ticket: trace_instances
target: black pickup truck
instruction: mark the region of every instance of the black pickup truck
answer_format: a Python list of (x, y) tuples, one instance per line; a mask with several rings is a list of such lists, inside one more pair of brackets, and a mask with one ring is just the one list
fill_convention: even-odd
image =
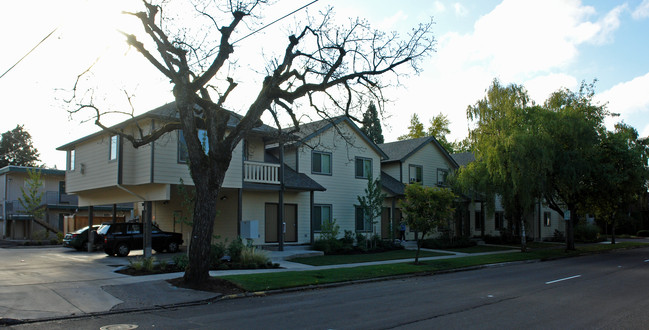
[[(110, 256), (116, 255), (122, 257), (127, 256), (131, 250), (138, 250), (143, 249), (143, 224), (135, 222), (129, 222), (127, 223), (109, 223), (103, 224), (97, 231), (98, 234), (103, 235), (104, 239), (104, 252)], [(152, 248), (159, 253), (165, 251), (172, 253), (179, 251), (179, 247), (183, 242), (181, 233), (166, 232), (162, 231), (156, 226), (152, 224)]]

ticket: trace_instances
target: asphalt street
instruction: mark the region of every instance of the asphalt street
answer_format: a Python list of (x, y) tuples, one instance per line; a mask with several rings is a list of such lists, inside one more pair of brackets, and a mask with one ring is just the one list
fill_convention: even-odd
[(493, 267), (478, 270), (431, 276), (425, 276), (271, 295), (263, 297), (245, 298), (222, 301), (207, 305), (128, 313), (19, 325), (16, 329), (71, 329), (127, 328), (132, 327), (164, 329), (436, 329), (492, 329), (515, 328), (546, 329), (614, 329), (646, 329), (649, 322), (649, 248), (643, 248), (561, 260)]

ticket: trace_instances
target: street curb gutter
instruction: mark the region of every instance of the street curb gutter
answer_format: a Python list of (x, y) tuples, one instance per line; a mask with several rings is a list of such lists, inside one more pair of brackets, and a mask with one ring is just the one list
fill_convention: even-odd
[(423, 276), (437, 275), (468, 271), (490, 268), (512, 266), (516, 265), (549, 261), (586, 255), (609, 253), (613, 251), (636, 249), (637, 248), (646, 248), (646, 246), (636, 246), (627, 248), (605, 251), (591, 252), (569, 256), (527, 260), (489, 264), (429, 272), (422, 272), (358, 280), (304, 286), (264, 291), (248, 292), (239, 294), (223, 295), (218, 295), (215, 297), (182, 303), (162, 305), (156, 305), (144, 308), (137, 308), (121, 309), (102, 312), (96, 312), (77, 315), (35, 319), (22, 319), (24, 320), (0, 318), (0, 326), (7, 326), (65, 320), (69, 320), (106, 315), (123, 314), (148, 311), (162, 310), (176, 308), (209, 304), (225, 300), (250, 297), (260, 297), (269, 295), (327, 288), (332, 288), (350, 285), (402, 279)]
[(95, 312), (76, 315), (72, 315), (57, 317), (30, 319), (10, 319), (0, 318), (0, 326), (8, 326), (65, 320), (72, 320), (99, 316), (161, 310), (184, 307), (213, 304), (220, 301), (251, 297), (260, 297), (277, 294), (338, 287), (359, 284), (385, 281), (424, 276), (438, 275), (458, 272), (469, 271), (487, 268), (511, 266), (521, 264), (541, 262), (540, 258), (535, 260), (530, 260), (500, 263), (475, 266), (431, 272), (423, 272), (381, 277), (366, 279), (304, 286), (289, 288), (264, 291), (248, 292), (238, 294), (222, 295), (218, 295), (215, 297), (188, 302), (163, 305), (156, 305), (149, 307), (120, 309), (101, 312)]

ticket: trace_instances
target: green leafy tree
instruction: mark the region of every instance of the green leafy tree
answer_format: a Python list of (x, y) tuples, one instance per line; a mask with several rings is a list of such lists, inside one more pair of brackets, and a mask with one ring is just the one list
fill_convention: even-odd
[[(386, 197), (386, 194), (382, 192), (381, 187), (380, 177), (377, 176), (376, 180), (368, 179), (367, 187), (365, 189), (365, 195), (361, 196), (357, 196), (358, 201), (361, 209), (366, 217), (373, 225), (377, 223), (376, 219), (380, 217), (382, 213), (382, 209), (383, 203)], [(392, 229), (389, 230), (392, 232)]]
[[(192, 217), (193, 225), (188, 255), (189, 261), (184, 277), (186, 283), (199, 284), (209, 279), (209, 256), (219, 194), (235, 148), (262, 123), (262, 115), (268, 112), (279, 126), (280, 113), (287, 114), (296, 130), (300, 128), (299, 111), (327, 118), (342, 114), (352, 115), (364, 95), (381, 96), (383, 88), (389, 86), (384, 75), (401, 75), (408, 66), (416, 73), (420, 70), (419, 63), (433, 51), (432, 21), (421, 24), (403, 38), (375, 30), (359, 19), (343, 25), (334, 23), (332, 9), (300, 21), (293, 35), (285, 37), (285, 47), (279, 50), (276, 57), (269, 59), (265, 71), (252, 70), (253, 75), (264, 71), (258, 90), (243, 98), (233, 99), (229, 97), (238, 84), (237, 79), (247, 80), (245, 68), (232, 69), (231, 64), (236, 62), (239, 55), (248, 56), (252, 53), (240, 42), (249, 27), (261, 24), (261, 15), (268, 2), (259, 0), (199, 4), (192, 10), (173, 12), (165, 1), (153, 3), (145, 0), (141, 11), (128, 14), (141, 23), (148, 42), (141, 42), (136, 35), (124, 33), (127, 42), (171, 84), (175, 110), (154, 128), (129, 131), (104, 124), (103, 115), (124, 111), (98, 104), (76, 85), (73, 91), (71, 114), (87, 110), (93, 113), (96, 125), (108, 133), (118, 135), (136, 148), (147, 145), (170, 132), (182, 129), (186, 143), (190, 172), (195, 188), (196, 201)], [(209, 150), (205, 151), (199, 137), (199, 129), (205, 129)], [(79, 76), (78, 83), (95, 73), (88, 70)], [(245, 109), (241, 116), (234, 115), (226, 109)], [(132, 124), (138, 128), (152, 126), (136, 120)], [(305, 104), (311, 107), (294, 108), (294, 104)], [(257, 49), (254, 43), (249, 43), (251, 49)], [(237, 122), (234, 127), (228, 126), (231, 121)]]
[(597, 153), (598, 170), (592, 178), (593, 183), (590, 187), (587, 205), (588, 210), (592, 210), (597, 218), (604, 219), (612, 228), (611, 244), (615, 244), (615, 229), (618, 218), (623, 217), (647, 190), (646, 184), (649, 177), (647, 162), (649, 151), (646, 140), (639, 140), (637, 130), (623, 123), (615, 124), (614, 132), (608, 131), (604, 133)]
[[(522, 86), (513, 84), (503, 87), (498, 80), (494, 80), (485, 97), (474, 105), (468, 107), (467, 112), (469, 119), (477, 121), (477, 127), (469, 133), (473, 140), (478, 164), (465, 169), (459, 174), (469, 177), (461, 181), (471, 184), (466, 188), (481, 190), (486, 193), (498, 193), (501, 197), (501, 203), (510, 219), (520, 224), (521, 250), (526, 251), (525, 219), (533, 210), (533, 205), (544, 193), (544, 176), (549, 165), (544, 144), (540, 138), (544, 135), (539, 130), (544, 117), (544, 110), (536, 106), (532, 106), (526, 91)], [(473, 181), (478, 173), (487, 175), (486, 180)], [(468, 172), (479, 170), (475, 173)], [(492, 185), (491, 189), (485, 188)]]
[(382, 134), (382, 130), (379, 116), (374, 102), (370, 102), (367, 111), (363, 115), (361, 130), (363, 133), (367, 135), (370, 140), (377, 144), (381, 144), (384, 143), (384, 138)]
[(408, 127), (408, 134), (398, 137), (398, 140), (403, 140), (419, 138), (427, 136), (425, 130), (424, 131), (424, 126), (419, 119), (417, 113), (413, 114), (410, 121), (410, 125)]
[(417, 241), (417, 252), (415, 258), (415, 264), (419, 264), (419, 258), (421, 243), (426, 235), (435, 231), (437, 227), (445, 225), (452, 219), (454, 210), (453, 205), (456, 196), (449, 188), (429, 187), (425, 187), (419, 184), (408, 184), (405, 189), (405, 198), (402, 203), (402, 208), (406, 216), (406, 221), (410, 228), (422, 234)]
[(39, 154), (36, 148), (34, 148), (31, 136), (25, 129), (23, 125), (17, 125), (14, 129), (3, 133), (0, 139), (0, 168), (10, 165), (19, 166), (36, 166), (36, 164), (39, 160)]
[(594, 104), (594, 82), (590, 84), (583, 82), (577, 92), (566, 89), (562, 89), (552, 94), (545, 103), (543, 107), (547, 110), (543, 128), (545, 135), (543, 142), (545, 154), (544, 160), (550, 160), (550, 166), (545, 178), (546, 183), (544, 196), (549, 207), (564, 217), (563, 209), (568, 208), (570, 221), (566, 221), (566, 248), (574, 251), (574, 226), (580, 211), (585, 211), (594, 177), (598, 176), (601, 170), (598, 155), (600, 142), (606, 131), (604, 127), (604, 118), (609, 114), (604, 105)]
[(27, 169), (28, 177), (26, 181), (26, 187), (21, 187), (22, 196), (18, 199), (20, 204), (24, 210), (23, 212), (31, 216), (35, 219), (40, 219), (44, 214), (44, 208), (42, 208), (42, 192), (40, 192), (43, 185), (43, 181), (41, 171), (37, 169)]

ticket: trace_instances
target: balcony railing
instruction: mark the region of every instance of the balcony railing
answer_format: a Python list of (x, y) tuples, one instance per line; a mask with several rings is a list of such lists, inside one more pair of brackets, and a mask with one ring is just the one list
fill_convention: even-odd
[(244, 181), (247, 182), (256, 183), (279, 184), (279, 164), (266, 163), (262, 162), (244, 161)]

